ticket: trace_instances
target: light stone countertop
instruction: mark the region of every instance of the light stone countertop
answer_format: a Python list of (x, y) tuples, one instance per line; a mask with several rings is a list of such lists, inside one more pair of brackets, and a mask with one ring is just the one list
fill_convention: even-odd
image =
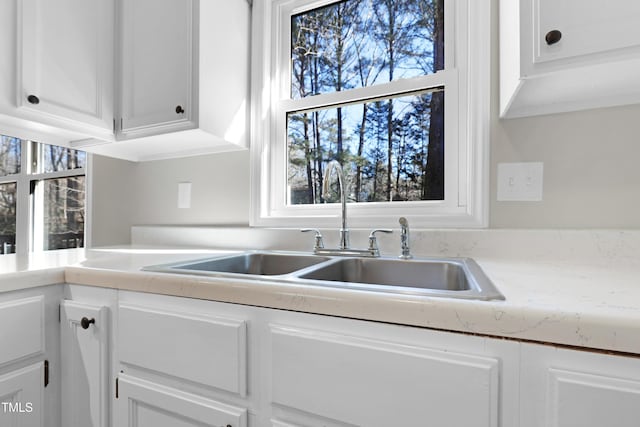
[[(139, 270), (144, 266), (201, 258), (234, 252), (227, 250), (134, 246), (88, 250), (62, 251), (57, 255), (41, 255), (21, 264), (15, 255), (13, 263), (1, 256), (0, 292), (10, 290), (63, 282), (205, 299), (425, 327), (437, 329), (537, 341), (604, 350), (640, 354), (640, 255), (636, 257), (638, 235), (631, 233), (632, 246), (614, 243), (621, 235), (613, 231), (614, 235), (592, 234), (587, 240), (596, 242), (596, 257), (573, 256), (558, 257), (551, 248), (549, 257), (542, 250), (526, 257), (505, 251), (489, 256), (490, 251), (478, 250), (468, 255), (473, 257), (505, 297), (504, 301), (473, 301), (448, 298), (399, 295), (284, 283), (145, 272)], [(453, 242), (449, 239), (447, 253), (441, 251), (434, 256), (457, 256), (449, 249)]]

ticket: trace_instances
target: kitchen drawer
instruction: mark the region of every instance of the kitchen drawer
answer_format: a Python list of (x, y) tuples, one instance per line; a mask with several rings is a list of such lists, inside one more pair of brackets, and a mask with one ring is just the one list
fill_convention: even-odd
[(134, 377), (126, 374), (120, 374), (118, 378), (119, 386), (119, 393), (117, 402), (116, 425), (124, 427), (128, 426), (145, 427), (193, 427), (212, 426), (247, 427), (247, 409), (222, 403)]
[(123, 363), (240, 395), (246, 397), (247, 368), (246, 321), (214, 316), (205, 313), (181, 312), (143, 306), (119, 304), (119, 359)]
[(37, 296), (18, 299), (0, 304), (0, 366), (21, 359), (42, 354), (43, 356), (45, 349), (44, 324), (44, 296)]

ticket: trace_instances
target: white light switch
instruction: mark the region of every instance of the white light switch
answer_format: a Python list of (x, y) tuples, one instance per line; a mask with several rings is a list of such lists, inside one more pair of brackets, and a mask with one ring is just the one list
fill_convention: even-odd
[(497, 201), (542, 201), (543, 195), (543, 162), (531, 162), (529, 163), (499, 163), (497, 171)]
[(191, 204), (191, 188), (192, 182), (182, 182), (178, 184), (178, 208), (182, 209), (186, 209), (190, 208)]

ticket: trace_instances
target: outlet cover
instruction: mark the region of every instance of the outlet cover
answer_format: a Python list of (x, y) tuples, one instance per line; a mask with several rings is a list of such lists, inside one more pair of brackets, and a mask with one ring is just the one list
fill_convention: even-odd
[(179, 209), (189, 209), (191, 205), (191, 188), (192, 182), (179, 182), (178, 185), (178, 197), (177, 204)]
[(528, 163), (499, 163), (497, 171), (497, 201), (542, 201), (543, 197), (543, 162), (530, 162)]

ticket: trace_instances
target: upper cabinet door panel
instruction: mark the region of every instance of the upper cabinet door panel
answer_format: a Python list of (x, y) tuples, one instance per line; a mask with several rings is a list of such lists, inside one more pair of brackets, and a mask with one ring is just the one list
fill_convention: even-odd
[[(640, 26), (638, 22), (640, 15), (640, 1), (622, 1), (604, 2), (596, 0), (534, 0), (534, 6), (535, 62), (542, 62), (610, 51), (640, 45)], [(561, 33), (550, 33), (557, 30)]]
[(191, 0), (122, 0), (122, 12), (121, 16), (122, 28), (121, 53), (122, 67), (121, 83), (122, 87), (122, 132), (144, 129), (161, 125), (172, 125), (189, 122), (194, 115), (192, 99), (194, 70), (197, 70), (197, 57), (194, 56), (195, 12), (196, 3)]
[(113, 81), (114, 5), (113, 0), (20, 0), (18, 4), (18, 62), (17, 105), (45, 115), (52, 115), (66, 121), (77, 122), (112, 132), (113, 108)]

